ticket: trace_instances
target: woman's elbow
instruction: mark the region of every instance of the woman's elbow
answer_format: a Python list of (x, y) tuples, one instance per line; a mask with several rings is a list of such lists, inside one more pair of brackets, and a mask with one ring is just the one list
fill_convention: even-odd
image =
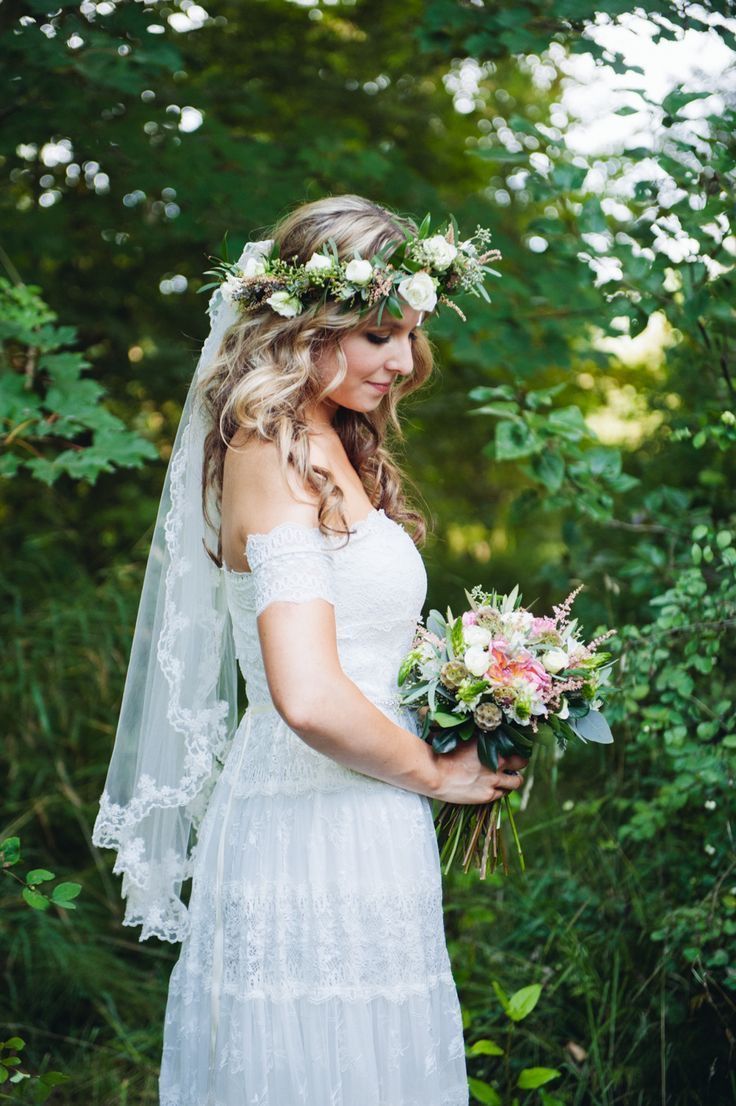
[(288, 692), (273, 699), (278, 712), (289, 727), (296, 732), (312, 732), (319, 728), (320, 721), (326, 717), (331, 708), (330, 704), (334, 702), (334, 681), (313, 682), (309, 688), (290, 688)]

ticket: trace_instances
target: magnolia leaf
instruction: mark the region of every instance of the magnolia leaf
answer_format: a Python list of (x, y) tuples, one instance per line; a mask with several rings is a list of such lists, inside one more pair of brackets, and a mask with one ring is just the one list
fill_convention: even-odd
[(570, 726), (573, 731), (585, 741), (602, 744), (613, 744), (613, 736), (609, 725), (604, 716), (598, 710), (591, 710), (584, 717), (571, 719)]

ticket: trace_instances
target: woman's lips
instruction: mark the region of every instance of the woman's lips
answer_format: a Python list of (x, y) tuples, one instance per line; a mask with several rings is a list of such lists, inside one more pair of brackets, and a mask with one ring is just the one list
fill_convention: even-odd
[(378, 384), (374, 382), (367, 382), (378, 391), (382, 394), (385, 394), (389, 389), (391, 383), (382, 384)]

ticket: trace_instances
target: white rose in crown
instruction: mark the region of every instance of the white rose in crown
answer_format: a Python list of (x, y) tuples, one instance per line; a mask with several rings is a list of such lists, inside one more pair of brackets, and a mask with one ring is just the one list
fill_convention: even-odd
[(489, 654), (481, 645), (474, 645), (465, 651), (463, 659), (466, 668), (475, 676), (479, 677), (485, 674), (488, 668), (489, 662)]
[(568, 665), (569, 658), (566, 652), (560, 649), (551, 649), (544, 654), (541, 659), (545, 669), (552, 674), (556, 674)]
[(232, 305), (236, 300), (237, 294), (242, 288), (241, 279), (231, 273), (220, 286), (220, 290), (222, 298), (225, 302)]
[(436, 269), (443, 271), (448, 268), (457, 255), (458, 251), (456, 247), (452, 244), (442, 235), (435, 235), (426, 239), (421, 243), (425, 254)]
[(475, 646), (486, 647), (490, 642), (492, 638), (491, 632), (482, 626), (474, 625), (464, 627), (463, 632), (464, 639), (467, 647)]
[(433, 310), (437, 303), (436, 282), (426, 271), (420, 271), (401, 281), (398, 286), (398, 291), (414, 310), (428, 312)]
[(362, 259), (353, 259), (347, 265), (345, 271), (345, 277), (352, 285), (363, 286), (370, 282), (373, 275), (373, 267), (370, 261)]
[(323, 254), (314, 252), (305, 265), (305, 270), (318, 272), (330, 270), (334, 267), (332, 259)]
[(266, 302), (279, 314), (285, 317), (294, 317), (302, 312), (303, 306), (300, 300), (286, 291), (277, 291), (267, 298)]
[(266, 265), (265, 260), (261, 257), (249, 256), (242, 266), (242, 275), (245, 277), (251, 277), (263, 275), (266, 271)]

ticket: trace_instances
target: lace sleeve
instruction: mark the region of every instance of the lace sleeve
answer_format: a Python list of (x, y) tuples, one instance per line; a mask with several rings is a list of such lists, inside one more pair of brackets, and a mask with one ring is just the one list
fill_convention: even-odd
[(246, 554), (253, 578), (256, 615), (260, 614), (269, 603), (280, 600), (301, 602), (320, 597), (335, 605), (335, 594), (332, 553), (325, 535), (317, 528), (295, 523), (283, 523), (264, 534), (250, 534), (246, 544)]

